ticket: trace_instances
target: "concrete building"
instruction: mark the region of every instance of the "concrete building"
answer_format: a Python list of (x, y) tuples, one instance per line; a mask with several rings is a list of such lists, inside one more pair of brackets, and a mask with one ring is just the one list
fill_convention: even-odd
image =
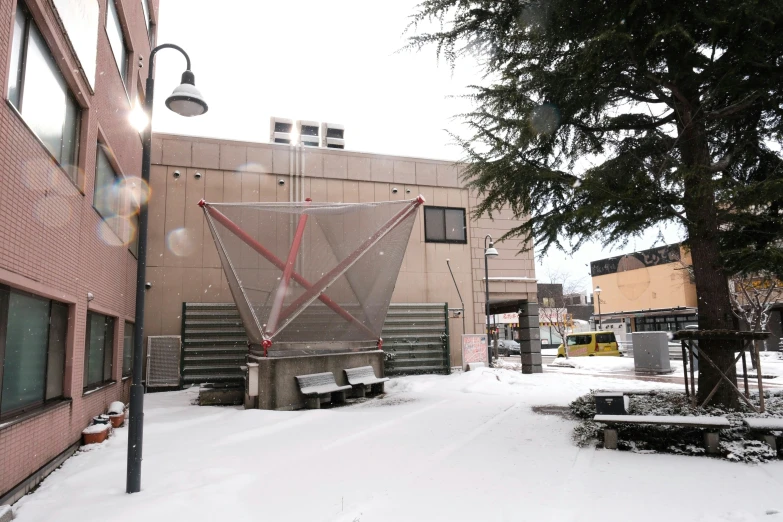
[(690, 255), (680, 244), (675, 244), (591, 262), (592, 289), (600, 288), (600, 293), (594, 293), (593, 304), (593, 319), (597, 327), (600, 318), (601, 329), (615, 331), (619, 339), (625, 339), (625, 333), (643, 331), (677, 331), (690, 324), (696, 324), (697, 302), (696, 289), (690, 273)]
[(77, 448), (84, 428), (113, 401), (126, 397), (130, 361), (124, 348), (129, 345), (133, 319), (135, 274), (134, 213), (118, 188), (140, 172), (142, 146), (139, 134), (127, 121), (140, 96), (151, 43), (155, 38), (156, 0), (5, 0), (0, 5), (0, 87), (5, 103), (0, 104), (0, 385), (0, 505), (18, 499)]
[[(484, 296), (484, 238), (487, 233), (497, 239), (517, 223), (507, 210), (489, 219), (470, 220), (470, 215), (478, 200), (461, 185), (459, 167), (452, 162), (362, 153), (335, 148), (296, 146), (286, 143), (252, 143), (173, 135), (155, 134), (153, 141), (148, 262), (147, 277), (152, 286), (146, 302), (145, 331), (149, 335), (177, 335), (181, 332), (183, 302), (212, 303), (233, 301), (202, 209), (197, 204), (203, 197), (209, 202), (303, 201), (308, 197), (317, 202), (367, 202), (412, 199), (422, 193), (427, 203), (419, 210), (391, 303), (448, 303), (449, 308), (460, 308), (460, 301), (446, 264), (448, 258), (465, 304), (465, 330), (470, 333), (485, 331)], [(493, 313), (514, 312), (537, 300), (533, 253), (520, 255), (518, 242), (496, 243), (500, 256), (489, 260), (490, 303)], [(449, 319), (452, 367), (461, 365), (460, 336), (463, 332), (463, 318)], [(287, 130), (295, 124), (292, 120), (277, 119), (276, 140), (288, 140)], [(536, 332), (523, 334), (535, 341), (539, 338)]]

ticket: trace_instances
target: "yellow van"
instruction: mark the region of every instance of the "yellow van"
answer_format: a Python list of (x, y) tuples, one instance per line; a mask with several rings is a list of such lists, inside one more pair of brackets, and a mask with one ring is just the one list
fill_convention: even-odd
[[(621, 356), (616, 338), (614, 333), (609, 331), (597, 331), (595, 332), (582, 332), (574, 334), (570, 334), (566, 336), (566, 342), (568, 346), (568, 356)], [(566, 357), (565, 349), (562, 343), (558, 349), (557, 357)]]

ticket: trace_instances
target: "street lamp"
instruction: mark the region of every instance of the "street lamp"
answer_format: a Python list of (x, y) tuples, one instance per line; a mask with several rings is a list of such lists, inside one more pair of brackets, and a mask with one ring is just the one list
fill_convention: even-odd
[(601, 306), (600, 295), (601, 291), (600, 286), (597, 286), (594, 291), (598, 304), (598, 331), (602, 330), (601, 329)]
[[(126, 493), (140, 492), (141, 483), (142, 440), (143, 432), (143, 396), (142, 375), (144, 308), (146, 269), (147, 225), (148, 212), (146, 198), (139, 197), (137, 273), (133, 353), (132, 366), (132, 382), (130, 391), (127, 471), (126, 476)], [(208, 107), (201, 94), (196, 87), (189, 57), (182, 48), (173, 44), (161, 44), (151, 51), (148, 63), (144, 109), (148, 122), (144, 130), (142, 141), (143, 147), (141, 176), (143, 181), (142, 186), (149, 186), (151, 163), (151, 127), (153, 107), (154, 81), (153, 77), (155, 53), (168, 47), (177, 50), (186, 58), (186, 69), (181, 76), (181, 83), (166, 100), (166, 106), (175, 113), (188, 117), (197, 116), (207, 112)]]
[[(496, 257), (500, 255), (494, 245), (491, 235), (487, 234), (484, 239), (485, 253), (484, 251), (485, 263), (485, 305), (486, 325), (488, 349), (488, 364), (492, 366), (492, 359), (489, 338), (490, 340), (490, 311), (489, 296), (488, 261), (489, 257)], [(489, 244), (487, 247), (487, 240), (489, 240)]]

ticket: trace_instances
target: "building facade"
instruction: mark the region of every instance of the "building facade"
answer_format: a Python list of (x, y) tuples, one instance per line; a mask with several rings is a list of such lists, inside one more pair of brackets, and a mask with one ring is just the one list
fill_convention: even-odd
[(127, 397), (130, 362), (126, 348), (131, 343), (136, 266), (135, 241), (136, 216), (128, 193), (140, 172), (142, 147), (139, 132), (129, 124), (129, 115), (141, 97), (151, 43), (155, 39), (157, 0), (4, 0), (0, 5), (0, 88), (5, 102), (0, 105), (0, 351), (0, 504), (14, 502), (79, 445), (82, 430), (113, 401)]
[(593, 307), (593, 322), (604, 330), (614, 331), (619, 339), (625, 340), (625, 333), (644, 331), (676, 331), (697, 322), (697, 300), (695, 284), (692, 278), (690, 255), (680, 244), (674, 244), (630, 254), (591, 262), (592, 286), (594, 290)]
[[(368, 202), (412, 199), (421, 194), (427, 203), (419, 210), (392, 298), (393, 303), (447, 303), (451, 309), (463, 307), (446, 263), (448, 259), (463, 301), (466, 333), (485, 332), (484, 295), (484, 238), (488, 234), (497, 239), (517, 224), (508, 211), (474, 221), (470, 217), (478, 199), (461, 185), (459, 167), (452, 162), (362, 153), (337, 148), (311, 147), (281, 143), (254, 143), (160, 134), (153, 136), (149, 240), (147, 277), (151, 285), (146, 298), (145, 331), (146, 335), (179, 335), (183, 302), (214, 303), (233, 301), (210, 231), (198, 202), (203, 198), (210, 202), (288, 202), (309, 199), (318, 202)], [(499, 256), (489, 260), (490, 303), (493, 308), (537, 301), (533, 254), (519, 254), (518, 242), (496, 243)], [(451, 366), (461, 365), (460, 336), (463, 332), (463, 317), (450, 318)]]

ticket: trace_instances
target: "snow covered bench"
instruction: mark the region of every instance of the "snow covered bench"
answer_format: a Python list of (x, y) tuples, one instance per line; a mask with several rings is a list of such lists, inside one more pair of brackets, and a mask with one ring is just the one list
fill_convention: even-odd
[(322, 400), (331, 400), (332, 403), (340, 403), (345, 402), (345, 391), (351, 389), (350, 385), (341, 386), (337, 384), (334, 376), (332, 372), (324, 372), (326, 373), (311, 374), (299, 376), (295, 376), (300, 389), (301, 393), (306, 396), (306, 406), (310, 409), (319, 409)]
[[(732, 427), (730, 423), (725, 417), (691, 416), (664, 416), (616, 415), (594, 415), (594, 421), (606, 424), (610, 426), (622, 424), (631, 425), (664, 425), (684, 427), (705, 428), (709, 430), (704, 432), (704, 445), (707, 453), (714, 454), (719, 453), (719, 443), (718, 430)], [(604, 431), (604, 448), (609, 449), (617, 449), (618, 434), (616, 429), (607, 427)]]
[(378, 378), (375, 374), (372, 366), (365, 366), (363, 367), (344, 369), (348, 383), (352, 386), (355, 397), (364, 397), (366, 394), (366, 386), (371, 386), (371, 393), (383, 393), (384, 383), (390, 379), (386, 378)]
[(770, 446), (773, 451), (777, 451), (776, 436), (770, 432), (777, 431), (783, 431), (783, 419), (775, 418), (752, 417), (748, 418), (744, 418), (743, 423), (756, 435), (758, 439)]

